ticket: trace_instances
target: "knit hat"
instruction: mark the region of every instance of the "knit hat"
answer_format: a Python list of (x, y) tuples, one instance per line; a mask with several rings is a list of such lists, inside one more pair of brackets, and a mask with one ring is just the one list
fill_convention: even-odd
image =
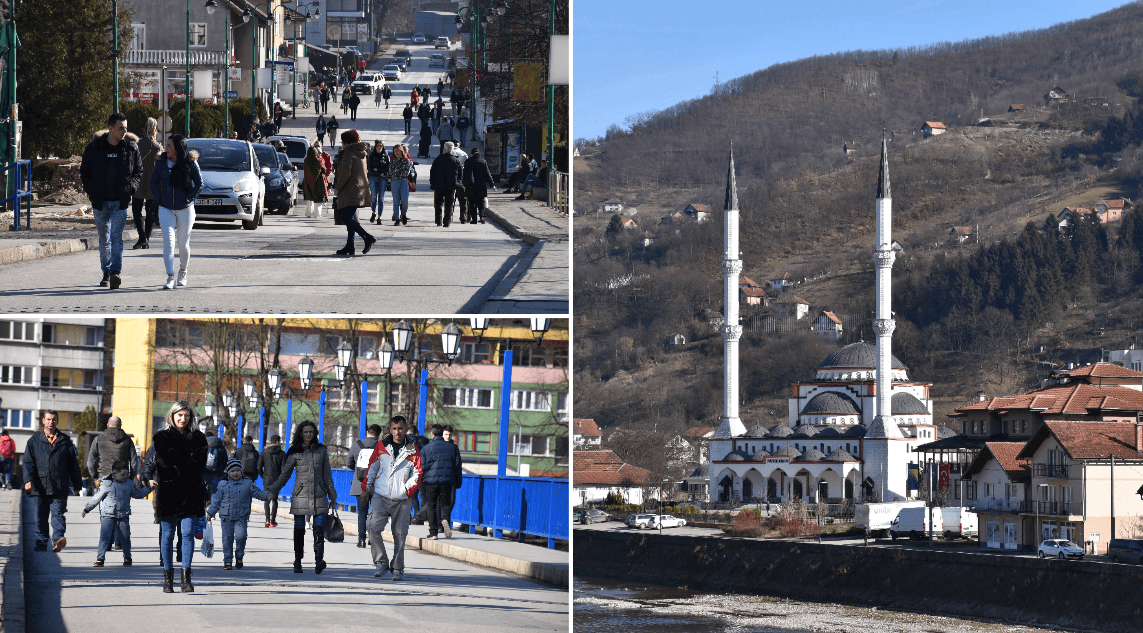
[(243, 470), (242, 464), (240, 460), (235, 457), (230, 457), (227, 462), (225, 471), (228, 472), (234, 469)]

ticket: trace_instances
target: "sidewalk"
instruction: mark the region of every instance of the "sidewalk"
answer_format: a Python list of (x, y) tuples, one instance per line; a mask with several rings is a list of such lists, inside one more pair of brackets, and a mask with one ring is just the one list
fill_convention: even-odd
[(526, 200), (522, 201), (514, 200), (514, 194), (490, 192), (488, 203), (488, 217), (511, 234), (533, 246), (529, 252), (503, 282), (493, 292), (483, 310), (488, 313), (534, 314), (541, 313), (566, 313), (569, 308), (566, 294), (560, 294), (569, 286), (570, 236), (570, 219), (541, 202)]
[(21, 525), (21, 505), (22, 493), (18, 491), (0, 491), (0, 589), (0, 629), (6, 633), (24, 633), (25, 627), (24, 580), (24, 558)]
[[(32, 230), (24, 229), (26, 220), (22, 218), (20, 231), (11, 231), (13, 212), (0, 213), (0, 264), (10, 264), (98, 249), (98, 239), (95, 229), (95, 220), (91, 214), (89, 205), (76, 204), (72, 205), (32, 205)], [(128, 213), (128, 220), (125, 224), (123, 240), (127, 248), (137, 240), (138, 236)], [(88, 209), (87, 215), (76, 215), (78, 209)]]

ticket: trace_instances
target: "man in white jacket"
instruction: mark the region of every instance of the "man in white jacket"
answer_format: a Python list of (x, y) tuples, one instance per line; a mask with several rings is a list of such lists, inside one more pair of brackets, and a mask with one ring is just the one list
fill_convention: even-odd
[[(403, 416), (394, 416), (389, 423), (389, 434), (376, 444), (363, 486), (371, 497), (368, 527), (373, 561), (376, 567), (375, 577), (382, 578), (390, 574), (393, 581), (402, 581), (404, 568), (404, 548), (410, 522), (412, 500), (421, 484), (422, 474), (420, 450), (415, 441), (407, 435), (407, 422)], [(390, 519), (394, 553), (391, 560), (387, 555), (382, 533)]]

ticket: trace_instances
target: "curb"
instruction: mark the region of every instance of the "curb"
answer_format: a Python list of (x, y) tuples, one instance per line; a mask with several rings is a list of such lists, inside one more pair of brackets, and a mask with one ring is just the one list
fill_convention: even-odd
[[(516, 574), (530, 578), (565, 589), (569, 587), (569, 567), (523, 560), (455, 545), (450, 542), (417, 537), (411, 535), (406, 538), (406, 548), (423, 551), (462, 562)], [(345, 511), (345, 515), (353, 515), (353, 521), (343, 517), (342, 521), (346, 536), (358, 536), (357, 528), (356, 513)], [(293, 516), (279, 504), (277, 516), (293, 522)], [(252, 515), (263, 511), (261, 502), (252, 505)], [(392, 544), (392, 534), (388, 530), (383, 533), (383, 539)]]
[[(62, 255), (72, 254), (89, 250), (98, 250), (99, 246), (98, 237), (90, 237), (40, 242), (34, 245), (30, 244), (14, 247), (0, 248), (0, 265), (19, 263)], [(124, 233), (124, 250), (131, 248), (129, 242), (138, 239), (137, 233), (133, 230)]]
[(486, 203), (485, 216), (493, 221), (499, 226), (510, 234), (532, 246), (534, 246), (544, 238), (532, 234), (525, 231), (521, 228), (510, 222), (498, 214)]
[(7, 633), (21, 633), (25, 632), (24, 565), (22, 510), (24, 496), (22, 492), (8, 491), (0, 494), (0, 583), (2, 590), (0, 597), (0, 631)]

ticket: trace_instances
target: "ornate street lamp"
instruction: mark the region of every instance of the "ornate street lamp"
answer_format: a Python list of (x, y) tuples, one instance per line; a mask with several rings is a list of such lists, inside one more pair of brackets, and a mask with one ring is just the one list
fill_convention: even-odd
[(533, 317), (531, 320), (531, 328), (533, 336), (538, 335), (537, 343), (538, 345), (542, 344), (543, 335), (550, 329), (550, 318), (541, 318)]
[(303, 391), (308, 391), (312, 383), (313, 373), (313, 362), (308, 356), (299, 361), (299, 378)]
[(280, 370), (275, 367), (268, 373), (267, 378), (268, 385), (274, 398), (280, 398), (282, 393), (282, 378)]
[(395, 351), (403, 357), (408, 351), (412, 339), (413, 329), (406, 321), (402, 320), (395, 325), (392, 333)]
[(456, 358), (459, 354), (461, 335), (461, 329), (454, 323), (450, 323), (442, 329), (441, 338), (442, 336), (442, 349), (450, 362)]

